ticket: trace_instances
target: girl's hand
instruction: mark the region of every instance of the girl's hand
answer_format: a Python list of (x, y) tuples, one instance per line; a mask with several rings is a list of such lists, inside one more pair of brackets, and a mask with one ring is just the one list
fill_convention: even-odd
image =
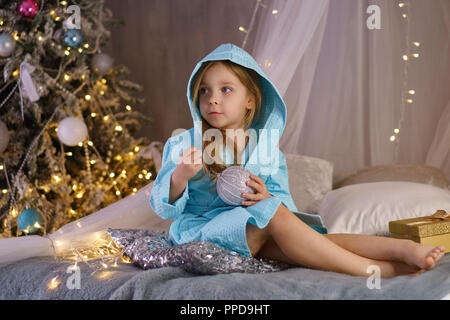
[(245, 198), (250, 199), (250, 201), (242, 201), (242, 204), (247, 206), (252, 205), (258, 202), (267, 198), (272, 197), (272, 196), (268, 191), (266, 186), (263, 180), (259, 177), (252, 174), (250, 174), (250, 178), (252, 179), (247, 181), (246, 184), (251, 187), (255, 190), (255, 194), (243, 193), (241, 194)]
[(183, 151), (179, 158), (177, 166), (173, 174), (179, 179), (182, 179), (183, 181), (187, 181), (193, 177), (201, 170), (203, 166), (202, 155), (202, 151), (194, 147), (189, 147)]

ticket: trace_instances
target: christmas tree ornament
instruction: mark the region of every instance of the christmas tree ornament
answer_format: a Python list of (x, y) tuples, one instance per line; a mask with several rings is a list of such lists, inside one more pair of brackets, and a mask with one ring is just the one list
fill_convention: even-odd
[(27, 233), (28, 234), (33, 234), (37, 232), (41, 228), (43, 224), (43, 220), (41, 215), (35, 210), (27, 207), (26, 209), (21, 212), (17, 218), (17, 221), (18, 229)]
[(219, 196), (222, 200), (228, 204), (237, 206), (241, 205), (242, 201), (247, 200), (246, 198), (242, 197), (242, 193), (255, 194), (254, 190), (249, 186), (246, 185), (246, 183), (250, 178), (251, 172), (247, 169), (243, 167), (239, 166), (230, 166), (222, 172), (217, 174), (218, 178), (217, 181), (217, 192)]
[(109, 73), (112, 68), (113, 64), (113, 57), (112, 59), (109, 55), (102, 53), (98, 53), (97, 55), (96, 53), (92, 59), (91, 65), (94, 71), (101, 75)]
[(18, 9), (18, 13), (22, 16), (28, 18), (33, 19), (36, 14), (38, 13), (39, 9), (37, 2), (33, 0), (24, 0), (19, 4)]
[(64, 44), (70, 47), (78, 47), (82, 44), (83, 38), (81, 31), (77, 29), (68, 29), (65, 34), (63, 40)]
[(0, 56), (2, 57), (6, 57), (10, 55), (11, 55), (15, 48), (15, 41), (11, 35), (7, 33), (3, 33), (1, 34), (0, 35)]
[(4, 152), (8, 145), (9, 141), (9, 134), (8, 129), (4, 122), (0, 120), (0, 154), (2, 154)]
[(85, 122), (81, 119), (74, 117), (68, 117), (59, 122), (58, 125), (57, 135), (60, 141), (66, 145), (71, 146), (77, 146), (80, 142), (84, 141), (87, 136), (88, 131)]

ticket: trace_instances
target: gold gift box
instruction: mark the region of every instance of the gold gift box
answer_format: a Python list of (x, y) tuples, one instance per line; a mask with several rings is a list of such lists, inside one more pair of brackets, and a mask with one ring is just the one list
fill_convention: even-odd
[(409, 239), (422, 244), (434, 246), (444, 245), (446, 253), (450, 252), (450, 213), (448, 213), (444, 210), (437, 210), (433, 215), (429, 216), (393, 221), (389, 221), (389, 230), (393, 238), (404, 239)]

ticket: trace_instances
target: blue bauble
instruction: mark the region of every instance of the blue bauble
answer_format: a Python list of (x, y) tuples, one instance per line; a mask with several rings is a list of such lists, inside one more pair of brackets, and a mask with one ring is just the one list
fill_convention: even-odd
[(37, 232), (39, 229), (36, 225), (35, 227), (36, 221), (42, 228), (43, 222), (42, 216), (38, 213), (38, 212), (33, 209), (29, 208), (27, 208), (21, 212), (17, 219), (18, 229), (22, 230), (28, 230), (28, 234), (32, 234)]
[(242, 197), (242, 192), (253, 194), (256, 192), (251, 187), (246, 185), (246, 181), (251, 180), (250, 176), (251, 172), (247, 169), (243, 167), (239, 166), (230, 166), (222, 172), (218, 174), (217, 185), (217, 192), (220, 198), (225, 202), (230, 205), (236, 205), (234, 206), (242, 205), (242, 201), (250, 199)]
[(70, 47), (78, 47), (82, 44), (83, 38), (81, 31), (77, 29), (67, 29), (67, 30), (64, 36), (63, 40), (66, 45)]

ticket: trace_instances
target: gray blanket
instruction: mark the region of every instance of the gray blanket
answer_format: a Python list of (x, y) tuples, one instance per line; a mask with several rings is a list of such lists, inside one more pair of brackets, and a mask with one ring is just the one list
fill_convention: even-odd
[[(90, 265), (79, 263), (79, 289), (75, 286), (76, 282), (72, 281), (75, 274), (67, 270), (70, 264), (55, 261), (52, 257), (31, 258), (11, 264), (0, 266), (0, 299), (153, 299), (232, 300), (266, 300), (279, 299), (283, 300), (320, 299), (435, 299), (450, 298), (450, 254), (446, 254), (434, 269), (417, 276), (400, 276), (388, 279), (381, 279), (380, 289), (368, 289), (366, 278), (302, 268), (293, 268), (278, 272), (259, 274), (249, 274), (239, 273), (203, 276), (191, 274), (180, 268), (171, 267), (144, 271), (131, 264), (121, 263), (115, 268), (109, 267), (103, 271), (93, 272)], [(54, 284), (54, 288), (48, 285)]]

